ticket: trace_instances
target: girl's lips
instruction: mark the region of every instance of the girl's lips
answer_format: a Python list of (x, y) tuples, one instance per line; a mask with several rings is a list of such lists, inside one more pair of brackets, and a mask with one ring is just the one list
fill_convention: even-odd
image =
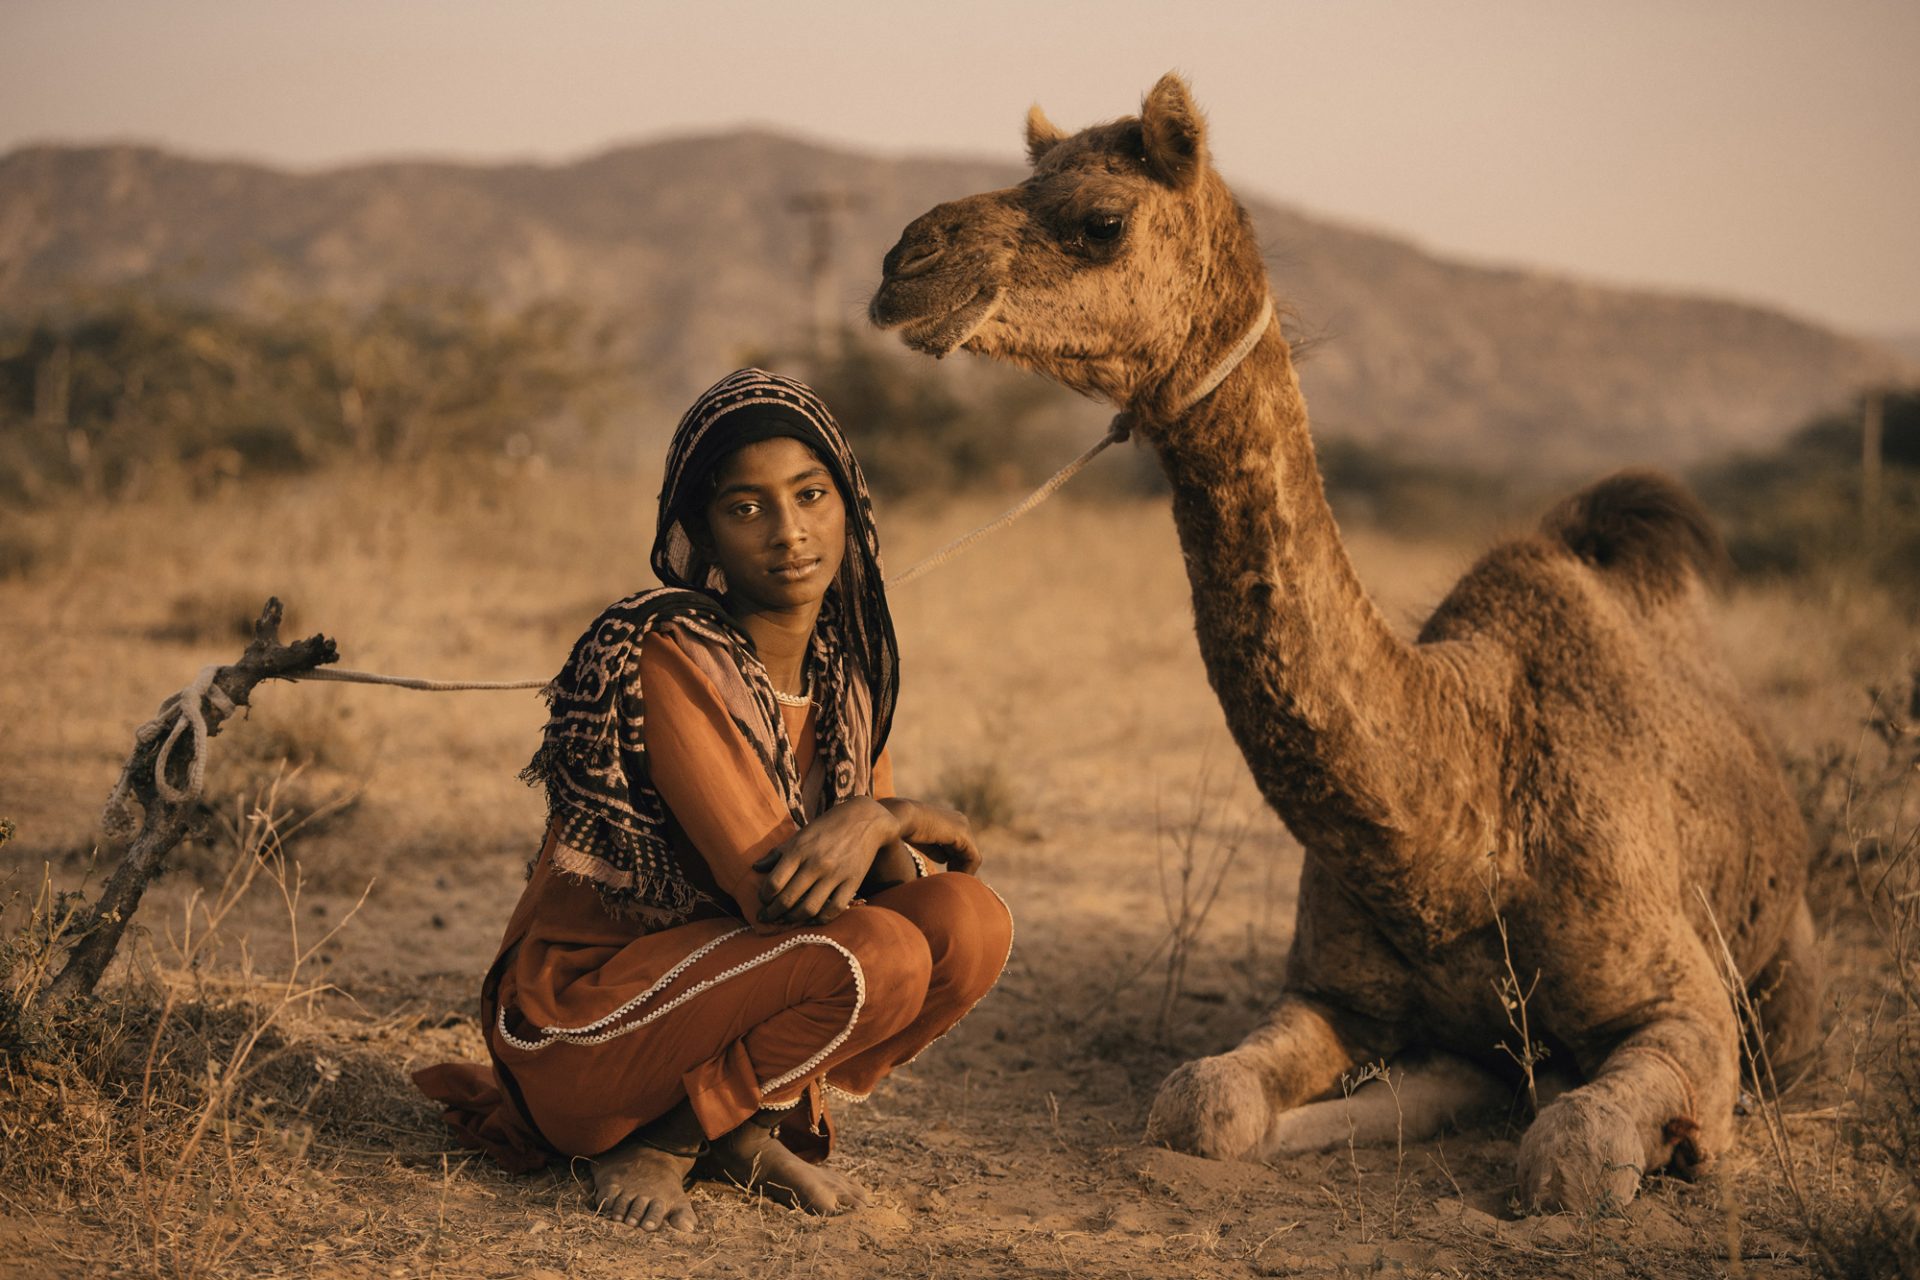
[(771, 567), (768, 573), (777, 578), (788, 581), (800, 580), (810, 575), (821, 563), (821, 557), (810, 558), (786, 562)]

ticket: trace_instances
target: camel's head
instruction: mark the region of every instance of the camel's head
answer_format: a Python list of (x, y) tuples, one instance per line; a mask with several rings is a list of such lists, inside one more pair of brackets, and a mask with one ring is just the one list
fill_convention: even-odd
[(1183, 80), (1170, 72), (1145, 96), (1140, 114), (1064, 135), (1035, 106), (1027, 119), (1027, 146), (1034, 172), (1020, 185), (941, 204), (911, 223), (884, 261), (884, 279), (869, 307), (875, 325), (900, 329), (907, 344), (940, 357), (957, 347), (1031, 368), (1083, 393), (1142, 408), (1169, 402), (1248, 326), (1266, 302), (1265, 270), (1241, 210), (1208, 161), (1205, 123)]

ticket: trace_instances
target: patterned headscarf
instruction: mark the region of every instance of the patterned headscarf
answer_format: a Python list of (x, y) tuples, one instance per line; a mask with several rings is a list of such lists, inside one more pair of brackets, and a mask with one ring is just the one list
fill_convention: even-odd
[(703, 518), (715, 467), (737, 448), (785, 436), (807, 443), (832, 475), (846, 508), (847, 544), (839, 572), (827, 592), (807, 656), (814, 693), (817, 749), (825, 769), (820, 808), (872, 791), (872, 768), (886, 742), (898, 691), (898, 658), (868, 491), (841, 429), (817, 394), (795, 379), (747, 368), (725, 377), (701, 396), (682, 418), (669, 448), (651, 564), (665, 587), (636, 594), (608, 607), (577, 641), (567, 664), (546, 690), (552, 710), (540, 748), (521, 777), (547, 790), (555, 867), (594, 883), (611, 907), (660, 928), (687, 919), (700, 900), (672, 852), (666, 808), (651, 784), (644, 748), (645, 701), (638, 670), (645, 635), (669, 623), (690, 657), (713, 674), (734, 722), (753, 747), (798, 827), (810, 816), (803, 792), (807, 762), (796, 761), (771, 684), (747, 633), (723, 608), (724, 576), (689, 534), (689, 521)]

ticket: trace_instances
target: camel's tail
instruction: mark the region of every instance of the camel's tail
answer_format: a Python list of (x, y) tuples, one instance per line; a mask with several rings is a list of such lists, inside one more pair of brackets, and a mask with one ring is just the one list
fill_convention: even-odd
[(1625, 578), (1650, 594), (1664, 596), (1681, 590), (1690, 571), (1713, 584), (1725, 579), (1732, 562), (1705, 506), (1673, 479), (1651, 470), (1630, 470), (1614, 474), (1563, 500), (1544, 517), (1541, 530), (1600, 571)]

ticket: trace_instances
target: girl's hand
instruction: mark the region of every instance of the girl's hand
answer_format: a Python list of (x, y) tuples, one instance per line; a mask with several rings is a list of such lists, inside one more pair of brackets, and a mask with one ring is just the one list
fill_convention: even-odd
[(879, 850), (901, 837), (900, 822), (891, 811), (870, 797), (854, 797), (835, 805), (753, 864), (754, 870), (766, 873), (760, 888), (759, 922), (794, 925), (827, 923), (843, 912), (856, 895)]
[(941, 805), (895, 797), (877, 802), (892, 814), (900, 826), (899, 838), (912, 845), (925, 856), (944, 864), (949, 871), (974, 874), (983, 862), (982, 855), (974, 841), (969, 820), (963, 813)]

